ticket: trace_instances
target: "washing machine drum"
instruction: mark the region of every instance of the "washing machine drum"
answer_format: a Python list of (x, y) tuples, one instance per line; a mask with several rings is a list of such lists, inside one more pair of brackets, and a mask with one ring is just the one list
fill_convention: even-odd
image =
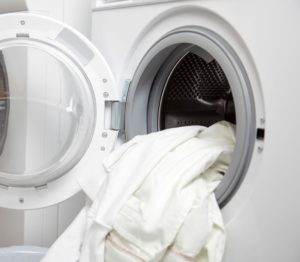
[[(115, 99), (114, 95), (115, 87), (112, 75), (106, 63), (95, 47), (86, 39), (74, 30), (59, 22), (37, 15), (20, 13), (0, 15), (0, 207), (23, 209), (45, 207), (65, 200), (80, 190), (77, 179), (87, 173), (99, 172), (101, 159), (105, 155), (104, 144), (107, 149), (114, 141), (108, 142), (107, 134), (104, 129), (104, 118), (105, 100)], [(107, 141), (102, 142), (104, 136)]]
[(193, 49), (184, 48), (186, 53), (181, 57), (179, 62), (172, 71), (165, 84), (161, 101), (160, 110), (159, 129), (164, 129), (190, 125), (194, 125), (209, 126), (219, 121), (226, 120), (235, 124), (235, 108), (230, 85), (224, 72), (221, 67), (215, 59), (211, 59), (207, 61), (194, 52)]

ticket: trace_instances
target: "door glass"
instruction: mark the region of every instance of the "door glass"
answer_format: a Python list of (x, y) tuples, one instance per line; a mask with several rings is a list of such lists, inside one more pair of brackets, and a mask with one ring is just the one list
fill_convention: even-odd
[(21, 176), (42, 174), (59, 167), (65, 169), (75, 164), (88, 146), (88, 142), (92, 135), (94, 122), (94, 102), (91, 89), (87, 88), (87, 84), (73, 68), (51, 54), (41, 49), (28, 46), (12, 46), (2, 50), (0, 58), (1, 62), (0, 77), (0, 174)]
[(3, 149), (6, 138), (7, 129), (7, 125), (9, 108), (9, 101), (5, 98), (7, 97), (9, 92), (8, 88), (7, 79), (6, 69), (4, 61), (2, 52), (0, 52), (0, 156), (2, 153)]

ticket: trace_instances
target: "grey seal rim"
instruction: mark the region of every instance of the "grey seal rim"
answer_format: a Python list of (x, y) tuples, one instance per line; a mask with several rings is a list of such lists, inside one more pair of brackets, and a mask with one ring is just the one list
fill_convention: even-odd
[[(158, 130), (157, 125), (159, 117), (159, 106), (161, 99), (161, 90), (157, 89), (153, 89), (153, 84), (156, 79), (159, 70), (163, 64), (174, 50), (180, 45), (187, 44), (193, 45), (204, 50), (217, 60), (229, 81), (235, 105), (236, 119), (236, 145), (232, 160), (227, 173), (215, 192), (220, 207), (224, 207), (231, 199), (237, 191), (243, 180), (250, 164), (256, 139), (256, 116), (255, 103), (250, 81), (246, 71), (239, 57), (229, 43), (219, 35), (209, 29), (198, 27), (189, 27), (187, 28), (180, 28), (169, 33), (154, 44), (145, 55), (139, 65), (132, 80), (127, 99), (125, 118), (125, 128), (126, 140), (130, 139), (139, 134), (144, 134)], [(152, 99), (150, 104), (150, 97), (154, 95), (157, 99)]]

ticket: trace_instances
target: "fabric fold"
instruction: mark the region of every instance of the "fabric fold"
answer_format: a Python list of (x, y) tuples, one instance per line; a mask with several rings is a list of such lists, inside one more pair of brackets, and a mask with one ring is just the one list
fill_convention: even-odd
[[(144, 136), (138, 136), (120, 147), (103, 161), (103, 169), (107, 178), (99, 188), (98, 196), (93, 202), (88, 204), (68, 229), (53, 246), (42, 262), (55, 262), (59, 261), (70, 262), (78, 261), (82, 262), (93, 261), (101, 262), (130, 261), (160, 261), (164, 262), (173, 261), (220, 262), (224, 251), (225, 239), (225, 231), (220, 211), (213, 192), (220, 182), (228, 167), (235, 144), (234, 126), (226, 122), (220, 122), (208, 128), (197, 126), (170, 129)], [(71, 249), (68, 243), (71, 239), (75, 242)]]

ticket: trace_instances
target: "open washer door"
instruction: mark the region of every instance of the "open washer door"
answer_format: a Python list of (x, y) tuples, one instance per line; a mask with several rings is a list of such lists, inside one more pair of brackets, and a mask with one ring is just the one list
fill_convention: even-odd
[(103, 57), (91, 43), (79, 33), (64, 24), (42, 16), (26, 13), (14, 13), (0, 16), (0, 44), (2, 76), (2, 89), (1, 101), (2, 111), (0, 119), (0, 206), (5, 208), (24, 209), (40, 208), (55, 204), (69, 198), (81, 189), (80, 183), (86, 180), (91, 182), (94, 178), (101, 175), (101, 160), (113, 146), (117, 135), (117, 131), (105, 130), (105, 101), (118, 101), (113, 77), (109, 68)]

